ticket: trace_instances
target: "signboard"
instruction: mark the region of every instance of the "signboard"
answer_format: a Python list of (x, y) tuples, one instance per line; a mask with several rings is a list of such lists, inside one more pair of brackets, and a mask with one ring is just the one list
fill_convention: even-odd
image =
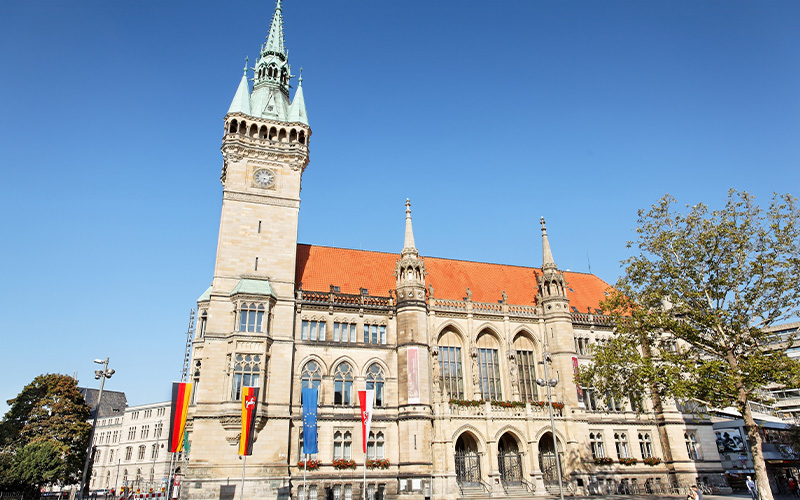
[(722, 429), (715, 432), (716, 441), (718, 452), (723, 453), (729, 452), (740, 453), (744, 453), (745, 449), (744, 442), (741, 436), (740, 430), (737, 428), (733, 428), (729, 429)]

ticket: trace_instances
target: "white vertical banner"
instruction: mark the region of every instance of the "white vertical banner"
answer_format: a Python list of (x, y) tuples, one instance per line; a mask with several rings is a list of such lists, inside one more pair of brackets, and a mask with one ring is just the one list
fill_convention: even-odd
[(407, 347), (407, 378), (408, 404), (420, 404), (419, 366), (418, 357), (418, 347)]

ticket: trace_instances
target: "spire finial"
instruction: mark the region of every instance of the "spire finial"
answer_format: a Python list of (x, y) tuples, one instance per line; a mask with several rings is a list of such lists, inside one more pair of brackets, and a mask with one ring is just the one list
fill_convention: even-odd
[(246, 56), (245, 60), (244, 71), (243, 69), (245, 75), (247, 74), (248, 68), (249, 57), (247, 56)]
[(541, 228), (542, 232), (543, 256), (543, 262), (542, 269), (556, 269), (557, 267), (554, 261), (550, 247), (548, 238), (546, 230), (545, 220), (543, 216), (540, 219)]
[(299, 72), (299, 76), (298, 81), (299, 85), (302, 85), (303, 79), (302, 75), (303, 69), (304, 68), (300, 67)]
[(411, 201), (407, 198), (405, 203), (406, 209), (406, 213), (405, 236), (403, 252), (404, 256), (408, 252), (415, 254), (417, 253), (415, 246), (412, 224), (411, 215)]
[(264, 50), (282, 54), (288, 57), (284, 44), (282, 10), (281, 0), (277, 0), (275, 11), (272, 18), (266, 44), (262, 49), (262, 53)]

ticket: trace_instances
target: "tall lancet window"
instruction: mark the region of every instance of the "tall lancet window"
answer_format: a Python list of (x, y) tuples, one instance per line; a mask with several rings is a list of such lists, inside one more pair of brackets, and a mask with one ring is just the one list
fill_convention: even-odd
[(439, 367), (440, 387), (443, 395), (447, 396), (448, 399), (464, 399), (463, 383), (462, 354), (461, 341), (457, 334), (451, 331), (447, 331), (439, 338)]
[(519, 393), (522, 401), (537, 401), (538, 399), (536, 380), (534, 348), (533, 342), (527, 334), (518, 334), (514, 341), (514, 347), (516, 352), (517, 378)]
[(500, 372), (497, 340), (494, 336), (488, 333), (481, 333), (478, 338), (479, 383), (481, 395), (484, 400), (503, 400), (502, 396), (500, 380)]

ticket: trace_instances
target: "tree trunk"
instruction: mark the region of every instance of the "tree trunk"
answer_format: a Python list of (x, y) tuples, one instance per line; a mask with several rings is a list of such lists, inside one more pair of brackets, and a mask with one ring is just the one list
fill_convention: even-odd
[[(766, 465), (763, 457), (761, 437), (749, 406), (749, 398), (741, 379), (737, 379), (735, 383), (736, 390), (738, 391), (738, 408), (743, 417), (749, 440), (751, 453), (753, 460), (755, 475), (755, 480), (757, 487), (759, 500), (773, 500), (773, 497), (767, 474)], [(733, 370), (735, 374), (738, 370), (738, 361), (731, 349), (726, 354), (726, 360)]]
[(762, 500), (773, 500), (772, 492), (769, 483), (766, 466), (762, 451), (762, 439), (757, 425), (752, 415), (749, 405), (746, 400), (741, 410), (749, 439), (751, 452), (753, 459), (755, 473), (759, 499)]

